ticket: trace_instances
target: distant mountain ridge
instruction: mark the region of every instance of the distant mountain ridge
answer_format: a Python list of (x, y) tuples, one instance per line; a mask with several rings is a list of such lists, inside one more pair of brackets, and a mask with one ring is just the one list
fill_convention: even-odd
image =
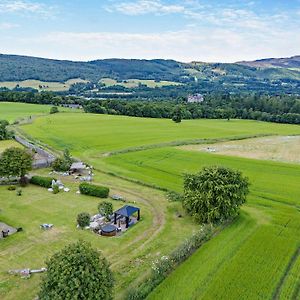
[(282, 68), (300, 68), (300, 55), (296, 55), (288, 58), (271, 58), (263, 59), (252, 61), (242, 61), (236, 63), (239, 64), (252, 67), (261, 68), (281, 67)]

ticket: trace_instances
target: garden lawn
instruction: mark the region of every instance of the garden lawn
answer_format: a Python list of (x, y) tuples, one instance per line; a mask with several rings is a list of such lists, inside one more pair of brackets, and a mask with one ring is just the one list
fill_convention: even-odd
[[(153, 260), (168, 253), (181, 242), (197, 227), (189, 218), (176, 218), (176, 212), (182, 210), (179, 203), (171, 204), (166, 201), (163, 193), (156, 191), (105, 175), (99, 175), (96, 171), (95, 182), (111, 187), (111, 194), (120, 194), (141, 208), (141, 221), (135, 225), (120, 237), (112, 238), (101, 237), (89, 231), (76, 229), (76, 217), (78, 213), (85, 211), (91, 214), (97, 213), (97, 206), (103, 199), (76, 194), (78, 183), (74, 183), (71, 179), (64, 177), (60, 179), (72, 190), (68, 193), (60, 193), (56, 195), (49, 193), (46, 189), (31, 185), (23, 189), (23, 196), (17, 196), (15, 191), (8, 191), (6, 186), (0, 187), (0, 221), (15, 227), (22, 227), (23, 231), (0, 241), (0, 298), (4, 300), (32, 300), (38, 292), (40, 279), (43, 275), (37, 274), (26, 280), (7, 274), (7, 270), (29, 268), (35, 269), (45, 266), (45, 260), (66, 245), (81, 239), (91, 242), (94, 247), (103, 252), (110, 262), (116, 279), (115, 298), (122, 299), (127, 289), (145, 276), (150, 269)], [(45, 223), (54, 223), (54, 228), (47, 231), (40, 230), (39, 225)], [(124, 206), (123, 202), (108, 200), (113, 202), (114, 209)], [(38, 174), (47, 175), (48, 170), (38, 171)]]

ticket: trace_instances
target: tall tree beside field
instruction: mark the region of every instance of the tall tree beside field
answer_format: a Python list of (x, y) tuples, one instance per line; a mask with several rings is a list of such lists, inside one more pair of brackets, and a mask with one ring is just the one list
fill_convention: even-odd
[(7, 132), (7, 127), (9, 124), (9, 122), (5, 120), (0, 120), (0, 140), (5, 140), (9, 139), (9, 135), (10, 135), (8, 131)]
[(94, 249), (86, 242), (79, 241), (79, 242), (67, 246), (63, 249), (52, 256), (46, 264), (47, 268), (47, 272), (42, 282), (39, 297), (40, 300), (50, 300), (54, 299), (59, 300), (71, 300), (75, 299), (90, 300), (108, 300), (112, 299), (112, 293), (114, 282), (107, 260), (103, 257), (101, 253)]
[(20, 148), (12, 147), (10, 148), (5, 150), (0, 157), (0, 176), (7, 177), (12, 176), (21, 177), (21, 178), (25, 176), (27, 172), (31, 170), (33, 158), (31, 153), (29, 153), (25, 150)]
[(184, 178), (184, 191), (183, 206), (187, 212), (189, 214), (193, 216), (198, 223), (217, 223), (238, 215), (240, 207), (246, 201), (246, 197), (249, 191), (249, 184), (248, 179), (242, 176), (241, 172), (224, 167), (213, 166), (203, 168), (203, 170), (196, 174), (186, 174)]

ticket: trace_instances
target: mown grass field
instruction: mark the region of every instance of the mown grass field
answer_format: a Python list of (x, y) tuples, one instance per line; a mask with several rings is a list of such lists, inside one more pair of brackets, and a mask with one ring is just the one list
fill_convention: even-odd
[(47, 82), (38, 80), (34, 80), (14, 81), (0, 82), (0, 88), (3, 87), (10, 89), (14, 89), (17, 85), (22, 88), (31, 88), (36, 89), (40, 91), (57, 91), (55, 92), (62, 91), (67, 91), (70, 89), (71, 85), (76, 83), (87, 82), (86, 80), (83, 80), (79, 78), (77, 79), (71, 79), (65, 82)]
[[(182, 191), (182, 173), (187, 172), (196, 172), (206, 165), (225, 165), (242, 171), (250, 180), (251, 184), (248, 202), (243, 208), (240, 216), (235, 222), (206, 244), (184, 263), (148, 297), (152, 299), (299, 299), (300, 281), (299, 271), (300, 221), (300, 165), (225, 156), (166, 147), (165, 143), (184, 141), (188, 143), (203, 139), (226, 139), (260, 135), (300, 135), (300, 126), (237, 120), (228, 121), (220, 120), (200, 120), (184, 121), (180, 124), (176, 124), (169, 120), (147, 119), (113, 116), (69, 113), (47, 116), (36, 119), (32, 124), (21, 126), (24, 132), (58, 150), (68, 147), (72, 154), (94, 165), (98, 171), (96, 181), (110, 186), (145, 206), (145, 223), (135, 227), (137, 238), (133, 232), (125, 241), (102, 244), (101, 240), (87, 237), (112, 260), (112, 266), (117, 272), (117, 291), (123, 291), (130, 283), (134, 285), (148, 273), (153, 258), (167, 253), (197, 226), (188, 218), (178, 219), (174, 215), (181, 203), (171, 204), (167, 202), (162, 192), (105, 174), (100, 171), (112, 172), (116, 175), (176, 191)], [(13, 248), (15, 256), (20, 255), (19, 264), (27, 258), (33, 259), (37, 256), (36, 263), (69, 241), (81, 236), (74, 228), (75, 209), (91, 210), (89, 199), (83, 205), (80, 198), (71, 194), (65, 199), (53, 200), (54, 196), (33, 206), (36, 211), (31, 211), (30, 196), (27, 209), (22, 207), (26, 224), (30, 222), (29, 213), (40, 221), (38, 213), (47, 213), (47, 218), (58, 216), (57, 221), (58, 227), (67, 228), (66, 238), (43, 244), (49, 245), (49, 251), (40, 257), (36, 252), (34, 245), (40, 238), (40, 232), (34, 228), (30, 229), (33, 235), (32, 243), (29, 235), (21, 248), (12, 238), (5, 255), (0, 257), (3, 262)], [(8, 281), (0, 291), (9, 292), (5, 299), (19, 299), (23, 286), (20, 285), (22, 281), (5, 277)], [(13, 210), (7, 214), (12, 221), (19, 210), (14, 200), (4, 201), (5, 211)], [(129, 148), (133, 151), (135, 147), (143, 146), (146, 148), (155, 144), (156, 149), (149, 149), (108, 156), (104, 154)], [(25, 282), (35, 290), (38, 285), (38, 278)], [(31, 249), (33, 255), (26, 255), (26, 247)], [(9, 192), (0, 188), (0, 194), (5, 195)], [(10, 261), (14, 262), (14, 256), (10, 256)], [(35, 295), (28, 291), (29, 296)]]
[(192, 120), (184, 121), (180, 124), (176, 124), (170, 120), (164, 119), (135, 118), (133, 117), (69, 113), (71, 114), (58, 114), (39, 118), (32, 124), (27, 125), (22, 128), (26, 133), (45, 143), (50, 145), (55, 148), (62, 150), (67, 147), (75, 155), (88, 158), (111, 151), (121, 150), (127, 148), (179, 141), (192, 141), (196, 139), (208, 139), (229, 138), (269, 134), (278, 134), (283, 135), (296, 134), (300, 134), (300, 127), (293, 125), (286, 125), (260, 122), (256, 121), (234, 120), (229, 121), (225, 120)]
[[(51, 106), (49, 105), (26, 104), (22, 103), (18, 103), (0, 102), (0, 119), (5, 120), (9, 120), (7, 121), (12, 122), (18, 120), (25, 119), (31, 116), (38, 116), (40, 115), (49, 114)], [(70, 109), (60, 107), (59, 110), (62, 111), (67, 112), (65, 111), (70, 111)]]

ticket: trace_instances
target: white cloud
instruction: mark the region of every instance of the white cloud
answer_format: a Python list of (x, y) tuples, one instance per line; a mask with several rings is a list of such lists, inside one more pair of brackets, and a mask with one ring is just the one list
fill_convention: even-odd
[(279, 30), (275, 33), (267, 36), (264, 33), (252, 31), (247, 33), (243, 33), (225, 28), (189, 28), (184, 30), (160, 33), (149, 33), (145, 34), (135, 33), (88, 32), (84, 33), (70, 32), (55, 32), (42, 36), (31, 38), (15, 40), (2, 40), (0, 48), (0, 52), (11, 53), (16, 53), (61, 59), (84, 60), (89, 60), (113, 57), (122, 58), (144, 58), (148, 59), (157, 58), (170, 58), (186, 62), (194, 60), (203, 61), (215, 61), (232, 62), (242, 60), (249, 60), (266, 57), (278, 57), (291, 56), (298, 53), (300, 46), (300, 36), (296, 35), (294, 31), (287, 32), (283, 30)]
[(46, 4), (40, 2), (25, 0), (0, 0), (0, 13), (18, 13), (22, 14), (27, 13), (32, 13), (44, 16), (48, 16), (52, 15), (54, 8), (54, 7), (46, 5)]
[(0, 24), (0, 30), (7, 30), (18, 27), (20, 26), (17, 24), (3, 22), (1, 23)]
[(106, 8), (109, 12), (113, 12), (115, 11), (128, 15), (140, 15), (152, 13), (161, 15), (166, 14), (179, 13), (183, 13), (185, 9), (186, 8), (182, 5), (170, 4), (164, 4), (159, 0), (137, 0), (139, 1), (127, 2), (122, 2), (111, 6)]

